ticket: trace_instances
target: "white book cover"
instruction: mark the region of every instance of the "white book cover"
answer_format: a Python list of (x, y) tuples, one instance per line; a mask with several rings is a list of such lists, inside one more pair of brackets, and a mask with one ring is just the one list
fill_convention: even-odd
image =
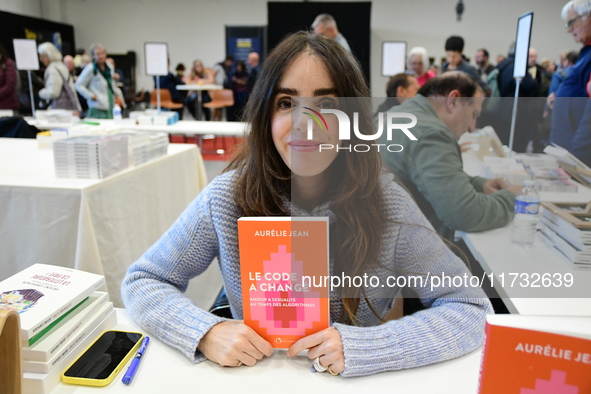
[(56, 367), (63, 358), (73, 351), (79, 344), (83, 342), (98, 325), (114, 311), (112, 302), (108, 302), (95, 314), (92, 317), (75, 335), (71, 336), (62, 349), (58, 352), (47, 362), (31, 361), (23, 360), (23, 372), (42, 373), (48, 373)]
[(23, 360), (32, 361), (47, 362), (65, 346), (69, 339), (77, 333), (91, 318), (95, 316), (99, 309), (107, 303), (109, 295), (105, 292), (95, 292), (85, 300), (82, 304), (45, 334), (41, 339), (32, 346), (27, 346), (23, 347), (21, 352)]
[(90, 273), (69, 268), (42, 264), (35, 264), (0, 283), (0, 308), (4, 309), (13, 310), (19, 313), (21, 325), (21, 339), (28, 340), (30, 346), (45, 333), (45, 329), (55, 322), (79, 304), (91, 294), (105, 286), (104, 276)]
[(580, 239), (584, 243), (591, 243), (591, 228), (578, 228), (556, 214), (545, 208), (542, 216), (547, 218), (556, 224), (560, 229), (560, 234), (566, 238), (566, 234), (568, 234), (575, 238)]
[(117, 323), (116, 313), (113, 309), (108, 316), (93, 330), (90, 333), (78, 346), (61, 359), (54, 369), (49, 372), (44, 374), (27, 372), (23, 372), (23, 394), (49, 394), (61, 383), (61, 374), (75, 359), (81, 355), (84, 350), (105, 331), (113, 329)]

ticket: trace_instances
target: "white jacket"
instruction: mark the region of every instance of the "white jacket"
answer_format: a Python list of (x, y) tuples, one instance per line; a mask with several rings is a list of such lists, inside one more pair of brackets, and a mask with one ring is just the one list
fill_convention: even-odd
[[(76, 89), (87, 101), (89, 108), (97, 108), (95, 109), (110, 111), (108, 99), (108, 87), (106, 79), (101, 74), (98, 70), (95, 75), (93, 63), (89, 63), (84, 69), (76, 81)], [(112, 77), (111, 84), (114, 94), (113, 101), (117, 95), (124, 102), (123, 95), (120, 89), (117, 87), (115, 79)], [(115, 72), (110, 64), (105, 64), (110, 68), (111, 76), (114, 76)], [(96, 100), (91, 99), (96, 95)]]
[[(75, 85), (67, 67), (62, 61), (53, 61), (47, 67), (44, 74), (44, 81), (45, 87), (39, 91), (39, 97), (47, 101), (50, 101), (58, 98), (61, 92), (64, 79), (68, 83), (72, 91), (76, 93)], [(81, 110), (79, 102), (78, 105), (78, 110)]]

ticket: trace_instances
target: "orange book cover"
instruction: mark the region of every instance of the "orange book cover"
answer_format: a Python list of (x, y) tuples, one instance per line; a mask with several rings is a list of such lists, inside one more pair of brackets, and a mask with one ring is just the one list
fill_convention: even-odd
[(244, 322), (276, 348), (288, 348), (299, 339), (330, 327), (328, 286), (316, 287), (321, 284), (319, 279), (329, 276), (328, 218), (254, 217), (245, 217), (238, 220), (238, 228)]
[(487, 318), (486, 329), (486, 337), (480, 369), (479, 394), (578, 394), (591, 393), (591, 317), (554, 317), (503, 315), (492, 315)]

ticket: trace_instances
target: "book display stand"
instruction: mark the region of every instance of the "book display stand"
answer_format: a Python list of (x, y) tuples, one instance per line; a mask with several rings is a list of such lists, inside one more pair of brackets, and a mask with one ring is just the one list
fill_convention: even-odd
[(21, 354), (20, 331), (20, 320), (17, 312), (0, 309), (0, 393), (11, 394), (20, 394), (22, 391), (22, 367)]

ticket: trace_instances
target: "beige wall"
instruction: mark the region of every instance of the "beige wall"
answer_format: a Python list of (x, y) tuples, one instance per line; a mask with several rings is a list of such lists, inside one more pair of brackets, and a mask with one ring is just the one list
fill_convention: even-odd
[[(144, 75), (143, 56), (143, 42), (148, 41), (168, 42), (172, 67), (181, 61), (188, 65), (199, 57), (208, 67), (223, 58), (225, 47), (224, 39), (225, 25), (267, 25), (267, 0), (211, 0), (0, 0), (0, 10), (60, 21), (74, 26), (77, 46), (89, 47), (92, 42), (103, 42), (111, 53), (123, 53), (133, 49), (138, 55), (138, 86), (152, 89), (152, 80)], [(456, 22), (455, 11), (456, 0), (374, 0), (372, 7), (371, 60), (372, 91), (375, 97), (384, 96), (387, 79), (380, 76), (381, 50), (382, 41), (405, 40), (409, 46), (423, 46), (438, 59), (444, 55), (444, 40), (452, 34), (463, 35), (466, 41), (465, 54), (471, 58), (479, 47), (486, 47), (494, 59), (498, 53), (505, 53), (510, 42), (515, 37), (517, 17), (527, 11), (534, 10), (534, 25), (531, 45), (538, 50), (540, 59), (545, 57), (556, 59), (562, 50), (580, 48), (564, 30), (560, 12), (566, 0), (464, 0), (466, 7), (462, 22)]]

